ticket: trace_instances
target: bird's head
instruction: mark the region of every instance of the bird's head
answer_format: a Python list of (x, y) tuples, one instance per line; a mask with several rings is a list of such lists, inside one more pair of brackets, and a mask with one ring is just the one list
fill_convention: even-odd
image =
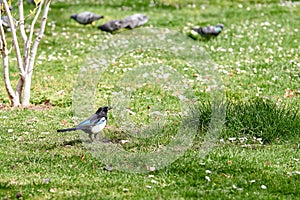
[(72, 14), (70, 17), (70, 18), (75, 19), (76, 19), (77, 14)]
[(96, 114), (106, 113), (111, 109), (113, 108), (108, 106), (102, 106), (104, 107), (100, 107), (96, 112)]
[(224, 25), (223, 24), (219, 24), (215, 26), (218, 27), (222, 29), (224, 28)]

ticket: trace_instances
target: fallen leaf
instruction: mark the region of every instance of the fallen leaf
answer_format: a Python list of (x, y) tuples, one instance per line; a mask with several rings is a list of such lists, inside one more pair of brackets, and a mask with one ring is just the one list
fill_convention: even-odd
[(66, 120), (62, 120), (61, 124), (62, 123), (64, 126), (68, 123), (67, 122)]

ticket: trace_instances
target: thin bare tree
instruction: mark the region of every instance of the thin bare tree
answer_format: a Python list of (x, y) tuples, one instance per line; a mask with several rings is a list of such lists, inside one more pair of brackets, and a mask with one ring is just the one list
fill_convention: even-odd
[[(38, 47), (44, 33), (51, 0), (35, 0), (36, 8), (25, 17), (24, 14), (23, 0), (18, 0), (18, 12), (14, 18), (10, 9), (10, 3), (6, 0), (2, 0), (1, 7), (2, 9), (0, 13), (0, 50), (2, 55), (3, 67), (3, 72), (5, 87), (11, 103), (11, 106), (20, 106), (25, 107), (30, 105), (30, 96), (32, 75), (34, 67), (36, 54), (37, 54)], [(12, 85), (9, 74), (10, 70), (9, 61), (10, 55), (16, 58), (19, 75), (18, 83), (16, 84), (15, 89)], [(5, 31), (3, 15), (6, 15), (7, 23), (10, 29), (10, 32)], [(12, 41), (10, 44), (7, 39), (6, 34), (11, 34)], [(39, 30), (37, 36), (35, 36), (34, 31), (36, 28), (37, 23)], [(28, 23), (29, 28), (25, 27), (25, 18)], [(14, 50), (14, 54), (10, 54), (12, 50)], [(17, 34), (18, 30), (20, 34)]]

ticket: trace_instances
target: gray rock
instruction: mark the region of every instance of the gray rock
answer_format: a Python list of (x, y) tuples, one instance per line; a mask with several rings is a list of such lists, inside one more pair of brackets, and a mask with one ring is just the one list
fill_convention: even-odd
[(93, 22), (102, 18), (105, 18), (102, 16), (98, 15), (91, 12), (86, 12), (88, 11), (77, 14), (73, 14), (72, 13), (71, 18), (75, 20), (80, 24), (87, 25), (87, 24), (91, 24)]

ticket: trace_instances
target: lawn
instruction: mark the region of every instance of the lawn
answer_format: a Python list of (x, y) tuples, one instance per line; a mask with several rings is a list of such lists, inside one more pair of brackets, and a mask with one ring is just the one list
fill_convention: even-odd
[[(57, 0), (52, 3), (45, 34), (38, 52), (32, 83), (31, 108), (9, 108), (9, 102), (2, 78), (0, 90), (0, 199), (233, 199), (298, 199), (300, 195), (300, 115), (299, 111), (300, 79), (299, 43), (300, 21), (300, 1), (255, 0), (243, 1), (239, 0), (229, 1), (167, 0), (147, 1), (135, 0), (67, 1)], [(110, 105), (114, 107), (109, 114), (108, 126), (93, 143), (88, 142), (85, 134), (81, 132), (59, 133), (55, 130), (74, 126), (102, 105)], [(151, 18), (143, 27), (132, 30), (121, 30), (114, 34), (102, 32), (96, 26), (111, 20), (123, 18), (134, 13), (144, 13)], [(190, 27), (212, 25), (223, 23), (226, 27), (218, 37), (210, 40), (195, 40), (189, 37)], [(70, 14), (89, 11), (106, 16), (94, 24), (83, 26), (70, 19)], [(15, 84), (18, 77), (18, 70), (11, 65), (11, 78)], [(33, 9), (33, 5), (25, 4), (27, 14)]]

